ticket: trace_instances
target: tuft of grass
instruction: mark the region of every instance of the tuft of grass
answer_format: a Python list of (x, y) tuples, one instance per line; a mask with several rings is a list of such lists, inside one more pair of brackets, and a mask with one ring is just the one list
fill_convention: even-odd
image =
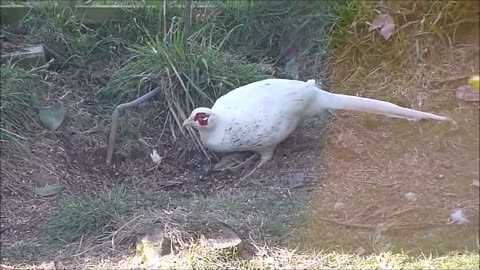
[(287, 199), (286, 190), (270, 190), (258, 191), (249, 189), (233, 192), (224, 191), (208, 197), (196, 196), (184, 200), (179, 203), (183, 209), (196, 213), (218, 213), (222, 215), (222, 219), (227, 222), (235, 228), (246, 232), (255, 240), (261, 241), (267, 239), (273, 243), (280, 243), (286, 241), (288, 236), (303, 219), (307, 212), (307, 195), (300, 193), (291, 193)]
[(114, 222), (118, 217), (129, 214), (134, 208), (134, 198), (123, 186), (118, 186), (111, 190), (105, 191), (94, 195), (74, 196), (68, 197), (59, 211), (53, 218), (49, 225), (49, 234), (52, 241), (62, 241), (71, 242), (83, 236), (96, 232), (106, 232), (114, 230)]
[(15, 262), (20, 262), (32, 261), (44, 258), (49, 255), (42, 243), (38, 243), (34, 241), (30, 242), (19, 242), (9, 245), (2, 245), (2, 260), (10, 261)]
[(126, 100), (131, 99), (137, 95), (143, 79), (152, 79), (164, 88), (169, 102), (178, 100), (180, 108), (189, 110), (194, 106), (211, 104), (214, 99), (230, 90), (243, 84), (267, 77), (262, 71), (262, 64), (250, 64), (240, 57), (228, 54), (199, 44), (194, 41), (184, 42), (182, 30), (175, 30), (167, 38), (162, 40), (158, 34), (154, 38), (147, 30), (145, 34), (149, 38), (144, 44), (134, 45), (129, 49), (135, 54), (128, 62), (113, 75), (107, 86), (98, 92), (99, 96), (116, 104)]
[(15, 65), (15, 63), (7, 62), (0, 67), (0, 80), (2, 88), (0, 95), (1, 100), (0, 113), (0, 140), (17, 141), (23, 138), (20, 133), (22, 129), (27, 128), (32, 119), (30, 114), (32, 108), (38, 107), (38, 95), (44, 84), (43, 80), (38, 73), (44, 68), (35, 68), (30, 70), (26, 70)]
[[(235, 53), (248, 56), (253, 60), (259, 60), (270, 59), (275, 62), (282, 61), (285, 65), (285, 61), (286, 48), (292, 45), (298, 49), (297, 56), (325, 51), (328, 41), (328, 37), (334, 18), (334, 4), (344, 5), (346, 1), (290, 1), (286, 0), (274, 1), (256, 1), (246, 0), (244, 1), (227, 1), (218, 4), (224, 7), (223, 13), (209, 23), (207, 27), (215, 28), (216, 32), (212, 37), (218, 39), (224, 36), (231, 30), (235, 29), (231, 36), (225, 43), (226, 49)], [(316, 38), (316, 42), (311, 42)]]
[[(432, 1), (387, 1), (383, 2), (352, 0), (346, 5), (335, 5), (337, 17), (331, 43), (332, 54), (329, 61), (331, 66), (340, 65), (347, 67), (374, 66), (381, 64), (393, 70), (436, 60), (435, 50), (440, 46), (444, 47), (453, 45), (455, 41), (451, 33), (455, 33), (458, 28), (469, 22), (478, 22), (479, 18), (475, 14), (476, 10), (471, 8), (472, 2), (468, 1), (442, 1), (438, 0)], [(372, 22), (377, 13), (388, 13), (395, 20), (396, 30), (390, 40), (384, 40), (377, 31), (368, 32), (368, 23)]]
[(97, 27), (97, 29), (86, 26), (80, 18), (71, 15), (72, 11), (69, 7), (52, 1), (36, 1), (28, 4), (32, 7), (21, 23), (30, 32), (26, 37), (26, 43), (31, 44), (44, 44), (47, 49), (50, 56), (55, 59), (55, 64), (76, 63), (84, 63), (95, 56), (108, 53), (110, 49), (111, 39), (111, 35), (103, 35), (106, 31), (100, 31), (104, 26)]
[(127, 100), (132, 100), (145, 92), (143, 81), (154, 81), (162, 90), (163, 105), (168, 109), (165, 117), (169, 120), (170, 128), (181, 128), (181, 122), (194, 107), (201, 106), (211, 106), (216, 98), (239, 86), (268, 77), (264, 72), (264, 65), (260, 64), (249, 63), (242, 57), (223, 52), (212, 47), (206, 47), (199, 44), (194, 40), (184, 41), (182, 30), (171, 30), (167, 37), (163, 40), (160, 35), (152, 36), (146, 31), (147, 40), (143, 43), (131, 46), (130, 50), (135, 54), (125, 65), (115, 72), (105, 87), (96, 92), (99, 98), (109, 103), (118, 104)]

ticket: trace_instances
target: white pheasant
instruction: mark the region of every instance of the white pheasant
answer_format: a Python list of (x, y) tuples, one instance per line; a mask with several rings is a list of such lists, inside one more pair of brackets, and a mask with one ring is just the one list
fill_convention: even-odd
[[(277, 146), (291, 134), (302, 121), (319, 116), (328, 109), (335, 110), (348, 110), (380, 114), (391, 117), (402, 118), (417, 121), (423, 119), (450, 120), (446, 117), (401, 107), (388, 102), (366, 98), (331, 93), (320, 89), (315, 86), (315, 80), (304, 81), (281, 79), (265, 79), (237, 88), (219, 98), (211, 108), (201, 107), (194, 109), (185, 121), (182, 126), (191, 126), (198, 130), (201, 140), (206, 147), (217, 152), (233, 152), (248, 151), (258, 153), (261, 158), (256, 167), (241, 179), (246, 178), (271, 159)], [(251, 160), (253, 154), (246, 162)]]

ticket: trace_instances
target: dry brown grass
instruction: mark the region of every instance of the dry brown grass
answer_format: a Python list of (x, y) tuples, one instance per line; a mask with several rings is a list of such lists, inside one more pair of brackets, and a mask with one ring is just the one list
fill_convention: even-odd
[[(328, 149), (328, 173), (326, 186), (315, 203), (318, 207), (306, 235), (305, 246), (312, 248), (355, 250), (361, 248), (368, 252), (381, 252), (387, 250), (397, 250), (426, 252), (437, 251), (441, 253), (453, 250), (478, 249), (478, 220), (479, 202), (478, 187), (471, 186), (473, 180), (479, 178), (479, 103), (468, 103), (455, 98), (455, 87), (466, 83), (466, 80), (439, 84), (434, 83), (450, 78), (479, 73), (479, 29), (477, 24), (461, 24), (451, 32), (444, 32), (451, 39), (448, 47), (431, 33), (425, 37), (417, 37), (418, 31), (414, 21), (409, 30), (401, 32), (408, 39), (417, 39), (419, 44), (428, 44), (429, 54), (419, 59), (415, 53), (398, 52), (403, 63), (378, 58), (372, 62), (368, 53), (355, 56), (346, 52), (350, 47), (338, 48), (329, 60), (330, 76), (329, 81), (335, 91), (388, 100), (404, 106), (448, 116), (455, 120), (457, 124), (430, 122), (414, 123), (371, 115), (339, 113)], [(471, 221), (469, 226), (447, 225), (450, 211), (455, 208), (466, 208)], [(413, 191), (417, 196), (417, 200), (408, 203), (403, 194)], [(401, 10), (396, 2), (388, 2), (385, 9), (397, 11)], [(335, 202), (344, 202), (345, 208), (339, 211), (334, 210)], [(370, 41), (374, 47), (377, 41), (364, 37), (361, 42)], [(398, 41), (394, 39), (391, 43), (398, 45)], [(389, 231), (395, 233), (384, 236)], [(382, 45), (385, 50), (389, 46)]]

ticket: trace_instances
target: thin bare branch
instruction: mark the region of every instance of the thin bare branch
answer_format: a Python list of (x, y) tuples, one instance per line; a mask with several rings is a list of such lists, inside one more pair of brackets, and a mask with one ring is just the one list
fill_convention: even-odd
[(161, 90), (159, 86), (148, 93), (130, 102), (121, 104), (116, 107), (112, 114), (112, 121), (110, 134), (109, 139), (107, 154), (106, 162), (107, 166), (110, 166), (112, 159), (117, 133), (119, 122), (119, 118), (121, 114), (125, 109), (137, 106), (142, 103), (151, 98), (155, 95)]

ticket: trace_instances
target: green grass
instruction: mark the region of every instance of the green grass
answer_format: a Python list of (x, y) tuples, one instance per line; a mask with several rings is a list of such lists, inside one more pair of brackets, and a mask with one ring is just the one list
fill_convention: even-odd
[(27, 28), (29, 32), (27, 36), (26, 42), (32, 44), (44, 44), (48, 50), (51, 57), (55, 59), (55, 64), (62, 65), (69, 63), (78, 64), (87, 62), (91, 57), (95, 56), (108, 54), (110, 48), (109, 37), (99, 35), (100, 31), (87, 27), (80, 19), (70, 15), (68, 9), (61, 5), (56, 5), (52, 2), (32, 2), (32, 8), (24, 19), (21, 24)]
[(9, 62), (4, 64), (0, 67), (1, 81), (1, 93), (0, 91), (1, 104), (0, 111), (1, 115), (0, 120), (0, 132), (1, 140), (17, 141), (22, 138), (21, 131), (32, 123), (32, 109), (38, 107), (38, 97), (40, 93), (46, 86), (39, 73), (45, 68), (38, 68), (27, 70), (17, 66), (13, 63)]
[(105, 232), (109, 232), (115, 229), (115, 220), (132, 212), (135, 207), (135, 199), (124, 187), (118, 186), (111, 190), (104, 191), (94, 195), (75, 196), (71, 196), (65, 199), (58, 213), (54, 216), (49, 225), (49, 239), (54, 242), (59, 241), (70, 242), (76, 240), (80, 237), (90, 235), (94, 233), (100, 234)]
[[(375, 66), (383, 63), (393, 71), (410, 66), (437, 60), (434, 52), (440, 47), (451, 47), (454, 42), (454, 33), (464, 24), (470, 22), (478, 22), (478, 17), (472, 7), (473, 1), (442, 1), (438, 0), (432, 1), (388, 1), (381, 3), (373, 1), (352, 0), (346, 5), (336, 5), (335, 9), (337, 16), (331, 42), (332, 57), (336, 60), (328, 65), (334, 66), (341, 63), (351, 67), (366, 66)], [(388, 13), (394, 19), (396, 27), (393, 36), (388, 40), (384, 40), (377, 31), (368, 32), (368, 23), (372, 22), (376, 15), (375, 10)]]
[(48, 255), (48, 251), (46, 250), (44, 244), (40, 243), (32, 241), (33, 242), (22, 242), (14, 243), (11, 245), (2, 245), (2, 259), (9, 261), (20, 261), (22, 262), (35, 260), (42, 259), (43, 257)]

